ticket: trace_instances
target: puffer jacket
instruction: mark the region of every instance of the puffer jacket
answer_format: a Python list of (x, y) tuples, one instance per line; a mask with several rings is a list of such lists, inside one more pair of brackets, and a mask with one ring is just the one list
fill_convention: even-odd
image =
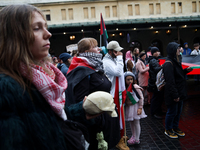
[(164, 63), (163, 68), (164, 76), (166, 84), (165, 85), (165, 101), (166, 105), (169, 105), (175, 103), (174, 99), (180, 98), (180, 100), (183, 100), (187, 98), (186, 82), (185, 77), (186, 73), (188, 73), (187, 69), (183, 69), (181, 63), (177, 59), (176, 53), (179, 46), (180, 45), (174, 42), (172, 42), (168, 44), (167, 49), (167, 53), (168, 55), (166, 60), (168, 60), (172, 62), (173, 63), (168, 62)]

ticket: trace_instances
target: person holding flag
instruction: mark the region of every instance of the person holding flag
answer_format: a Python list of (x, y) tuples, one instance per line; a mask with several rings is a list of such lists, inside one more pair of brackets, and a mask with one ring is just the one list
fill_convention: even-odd
[(120, 149), (126, 150), (130, 150), (129, 149), (124, 142), (127, 137), (125, 136), (124, 138), (125, 125), (124, 114), (123, 105), (125, 101), (125, 90), (124, 75), (123, 69), (124, 71), (123, 55), (124, 54), (120, 51), (124, 49), (118, 45), (120, 44), (116, 41), (110, 41), (107, 46), (108, 53), (104, 56), (103, 61), (103, 66), (105, 73), (110, 80), (112, 85), (111, 86), (110, 94), (114, 97), (114, 101), (117, 107), (117, 108), (119, 119), (120, 128), (121, 138), (120, 142), (118, 143), (116, 147)]
[(125, 83), (125, 85), (127, 89), (126, 99), (125, 114), (125, 120), (130, 122), (130, 124), (132, 135), (128, 142), (129, 145), (139, 144), (140, 143), (139, 136), (140, 138), (141, 128), (140, 123), (140, 119), (143, 118), (147, 117), (143, 109), (144, 99), (142, 92), (143, 89), (141, 87), (134, 83), (135, 79), (135, 75), (132, 72), (128, 71), (124, 73)]

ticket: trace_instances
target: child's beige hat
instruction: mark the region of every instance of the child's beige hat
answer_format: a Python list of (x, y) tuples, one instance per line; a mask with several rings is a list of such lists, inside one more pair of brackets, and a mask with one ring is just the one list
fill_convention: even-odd
[(106, 112), (112, 117), (117, 117), (117, 114), (115, 110), (115, 105), (112, 95), (106, 92), (100, 91), (96, 91), (98, 92), (94, 92), (89, 95), (88, 96), (85, 101), (83, 105), (84, 110), (89, 114), (93, 114), (91, 115), (97, 114), (102, 112)]

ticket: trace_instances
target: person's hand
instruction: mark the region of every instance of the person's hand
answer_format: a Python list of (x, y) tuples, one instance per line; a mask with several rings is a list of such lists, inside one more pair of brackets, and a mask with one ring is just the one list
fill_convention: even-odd
[(179, 97), (176, 99), (174, 99), (175, 102), (179, 102), (180, 98)]
[(124, 54), (120, 51), (113, 51), (113, 53), (116, 57), (120, 55), (122, 55)]
[(101, 46), (100, 48), (99, 46), (98, 48), (101, 53), (102, 49)]
[(137, 113), (137, 115), (141, 115), (142, 111), (142, 108), (138, 108)]
[(188, 72), (192, 72), (190, 71), (194, 70), (190, 67), (188, 67), (187, 70)]
[[(91, 114), (87, 114), (89, 113), (85, 112), (86, 116), (86, 119), (89, 120), (99, 116), (104, 112), (97, 114), (93, 115)], [(87, 96), (85, 96), (83, 101), (83, 105), (84, 103), (87, 98)]]

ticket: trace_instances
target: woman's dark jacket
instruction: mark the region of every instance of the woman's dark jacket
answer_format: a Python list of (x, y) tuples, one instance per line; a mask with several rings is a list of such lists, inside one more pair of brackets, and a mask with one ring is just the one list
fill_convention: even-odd
[(173, 63), (168, 62), (164, 63), (163, 68), (164, 76), (166, 84), (165, 85), (165, 101), (166, 105), (169, 105), (175, 103), (174, 100), (175, 99), (180, 98), (180, 100), (183, 100), (187, 98), (186, 82), (185, 77), (186, 73), (188, 73), (189, 72), (185, 69), (183, 69), (181, 63), (177, 61), (177, 60), (176, 54), (178, 46), (180, 45), (174, 42), (172, 42), (168, 44), (167, 49), (167, 53), (168, 55), (166, 60), (170, 61)]
[[(59, 149), (62, 150), (66, 150), (66, 147), (62, 131), (58, 123), (59, 118), (54, 112), (44, 98), (33, 85), (30, 89), (24, 91), (20, 84), (12, 78), (1, 73), (0, 78), (0, 149), (3, 150), (41, 150), (39, 149), (48, 150), (55, 150)], [(77, 104), (72, 106), (66, 109), (68, 120), (79, 120), (86, 121), (85, 117), (85, 113), (82, 107), (82, 103)]]
[(157, 74), (162, 68), (159, 63), (158, 58), (154, 57), (155, 56), (150, 56), (148, 60), (149, 64), (149, 74), (148, 87), (148, 91), (151, 92), (155, 92), (153, 91), (157, 90), (155, 83), (156, 81), (156, 76)]
[[(94, 71), (94, 70), (84, 66), (78, 66), (67, 74), (67, 78), (69, 87), (66, 91), (67, 98), (69, 98), (70, 104), (68, 102), (68, 106), (74, 103), (77, 103), (83, 100), (85, 96), (87, 96), (92, 93), (96, 91), (104, 91), (110, 93), (111, 83), (105, 75), (99, 72)], [(105, 113), (95, 119), (96, 125), (88, 128), (89, 131), (91, 136), (90, 140), (91, 144), (89, 148), (90, 150), (97, 149), (98, 144), (96, 138), (96, 133), (102, 131), (103, 131), (104, 135), (104, 139), (108, 142), (108, 147), (111, 148), (115, 146), (119, 141), (120, 139), (119, 123), (119, 119), (118, 117), (114, 118), (110, 117), (107, 113)]]

